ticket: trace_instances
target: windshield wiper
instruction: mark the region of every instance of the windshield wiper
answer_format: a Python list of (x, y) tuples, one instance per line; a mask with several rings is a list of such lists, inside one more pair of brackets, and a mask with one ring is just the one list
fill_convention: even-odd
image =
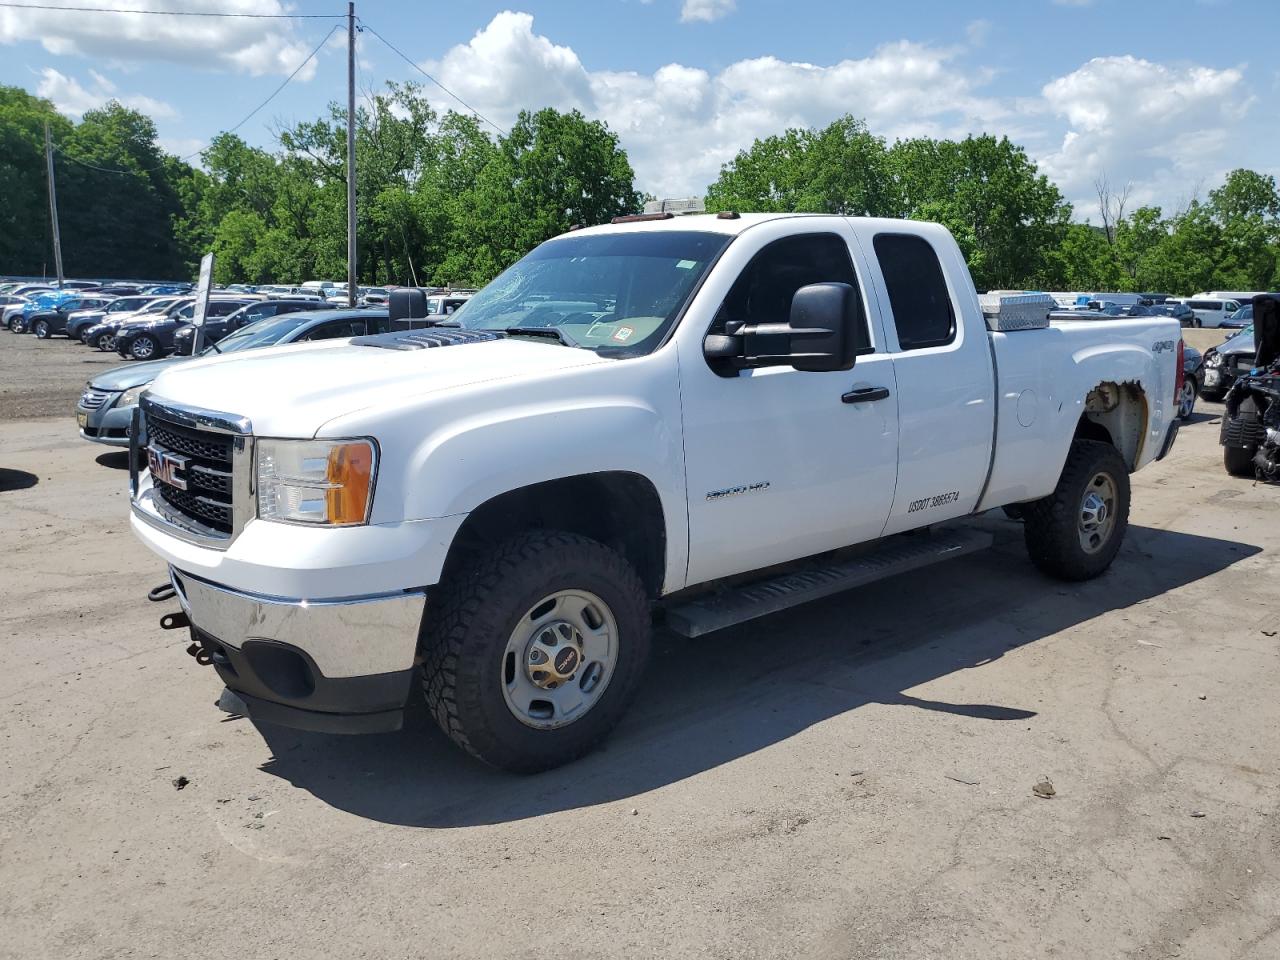
[(508, 336), (515, 335), (557, 339), (564, 345), (572, 347), (580, 346), (579, 342), (575, 340), (562, 329), (554, 326), (544, 327), (533, 327), (511, 326), (504, 331)]

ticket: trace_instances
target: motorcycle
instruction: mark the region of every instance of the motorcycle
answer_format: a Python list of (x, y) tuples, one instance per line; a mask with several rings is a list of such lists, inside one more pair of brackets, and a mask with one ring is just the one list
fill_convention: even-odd
[(1253, 366), (1248, 373), (1237, 378), (1224, 399), (1225, 408), (1219, 441), (1224, 448), (1224, 465), (1228, 473), (1237, 476), (1251, 476), (1259, 480), (1280, 482), (1280, 294), (1263, 294), (1253, 298), (1254, 333), (1257, 350)]

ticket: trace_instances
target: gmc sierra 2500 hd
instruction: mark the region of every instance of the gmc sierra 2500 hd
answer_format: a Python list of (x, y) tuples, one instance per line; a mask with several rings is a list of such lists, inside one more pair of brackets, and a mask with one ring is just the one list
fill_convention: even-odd
[[(652, 614), (663, 608), (668, 627), (692, 636), (986, 545), (990, 535), (968, 527), (934, 529), (941, 522), (1016, 503), (1032, 560), (1047, 573), (1073, 580), (1099, 576), (1115, 558), (1127, 526), (1131, 473), (1165, 454), (1174, 438), (1182, 367), (1179, 323), (1169, 318), (1047, 322), (1018, 330), (981, 305), (959, 249), (945, 228), (927, 223), (828, 215), (639, 216), (569, 233), (540, 245), (438, 326), (190, 363), (162, 374), (142, 399), (131, 441), (146, 456), (132, 478), (132, 529), (166, 561), (181, 610), (167, 624), (191, 629), (198, 659), (212, 661), (226, 686), (220, 705), (263, 721), (338, 733), (397, 729), (417, 676), (436, 721), (460, 745), (488, 763), (516, 771), (540, 770), (576, 758), (614, 727), (636, 689), (649, 651)], [(927, 526), (929, 535), (894, 536)]]

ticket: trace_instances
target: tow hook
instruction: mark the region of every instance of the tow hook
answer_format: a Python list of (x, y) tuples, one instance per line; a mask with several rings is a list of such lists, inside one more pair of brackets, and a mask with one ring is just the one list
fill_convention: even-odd
[(190, 626), (190, 621), (185, 611), (177, 611), (179, 612), (170, 613), (163, 615), (160, 619), (160, 626), (166, 630), (184, 629)]
[(163, 602), (173, 598), (176, 592), (172, 583), (167, 582), (151, 589), (147, 595), (149, 601), (154, 602)]
[(205, 666), (212, 664), (213, 660), (211, 653), (205, 647), (199, 643), (193, 641), (186, 649), (187, 654), (193, 657), (198, 664)]

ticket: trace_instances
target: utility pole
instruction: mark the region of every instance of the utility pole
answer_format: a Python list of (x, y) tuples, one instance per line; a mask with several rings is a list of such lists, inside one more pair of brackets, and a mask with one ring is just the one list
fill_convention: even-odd
[(56, 194), (54, 168), (49, 125), (46, 121), (44, 126), (49, 200), (58, 288), (62, 289), (64, 281), (63, 263), (60, 242), (60, 232), (56, 201)]
[(347, 255), (348, 261), (348, 307), (355, 307), (357, 292), (356, 190), (355, 137), (355, 47), (356, 37), (354, 0), (348, 2), (348, 102), (347, 125), (347, 191), (348, 225)]

